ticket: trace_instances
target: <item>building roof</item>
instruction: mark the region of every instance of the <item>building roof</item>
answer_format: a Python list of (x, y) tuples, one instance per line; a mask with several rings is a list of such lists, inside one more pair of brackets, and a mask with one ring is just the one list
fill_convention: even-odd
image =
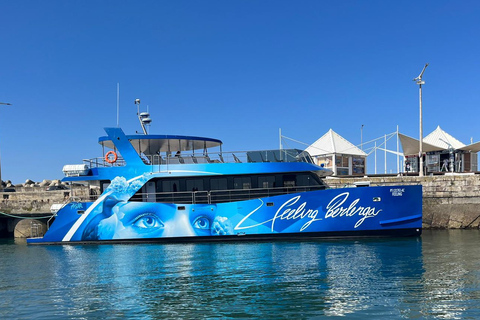
[[(476, 152), (480, 151), (480, 141), (469, 145), (464, 144), (446, 132), (437, 125), (437, 128), (423, 139), (422, 144), (423, 152), (440, 151), (449, 149), (449, 146), (456, 150), (462, 150), (472, 152)], [(399, 133), (399, 137), (401, 142), (404, 155), (418, 155), (419, 151), (419, 140), (407, 136)]]
[(423, 139), (424, 142), (440, 147), (444, 150), (448, 150), (450, 146), (457, 150), (462, 148), (466, 146), (464, 144), (446, 132), (438, 126), (437, 127), (437, 128)]
[(310, 155), (314, 156), (330, 154), (342, 154), (353, 155), (368, 156), (365, 152), (360, 149), (332, 130), (331, 128), (329, 131), (316, 141), (308, 147), (307, 146), (306, 150)]
[[(403, 153), (405, 155), (418, 155), (419, 153), (419, 140), (399, 133), (399, 138), (402, 145)], [(422, 148), (423, 152), (439, 151), (444, 150), (444, 148), (436, 146), (430, 144), (425, 142), (423, 139), (422, 144)]]

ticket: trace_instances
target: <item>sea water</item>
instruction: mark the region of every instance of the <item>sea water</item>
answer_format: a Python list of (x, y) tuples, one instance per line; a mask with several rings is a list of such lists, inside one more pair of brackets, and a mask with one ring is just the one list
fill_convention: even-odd
[(3, 241), (0, 246), (0, 319), (285, 319), (480, 319), (480, 230), (452, 230), (448, 231), (425, 231), (420, 238), (409, 238), (264, 242), (211, 243), (195, 244), (162, 244), (31, 246), (21, 242)]

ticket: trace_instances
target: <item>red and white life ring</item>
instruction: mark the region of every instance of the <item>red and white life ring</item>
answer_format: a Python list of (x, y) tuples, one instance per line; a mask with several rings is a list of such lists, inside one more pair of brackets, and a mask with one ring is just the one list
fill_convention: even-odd
[[(115, 163), (116, 162), (118, 158), (117, 154), (114, 151), (110, 151), (106, 153), (105, 158), (106, 162), (107, 162), (111, 164)], [(113, 158), (110, 158), (111, 155), (113, 155)]]

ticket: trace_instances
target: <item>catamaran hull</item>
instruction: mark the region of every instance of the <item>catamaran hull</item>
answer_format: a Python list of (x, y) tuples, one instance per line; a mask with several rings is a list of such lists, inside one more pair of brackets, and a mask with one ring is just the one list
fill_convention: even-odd
[(320, 238), (377, 237), (419, 236), (422, 231), (422, 186), (384, 186), (374, 187), (333, 189), (287, 194), (241, 201), (209, 204), (183, 204), (127, 201), (117, 194), (105, 192), (95, 203), (69, 203), (59, 211), (55, 221), (44, 237), (27, 239), (28, 244), (83, 244), (88, 243), (187, 242), (305, 240)]

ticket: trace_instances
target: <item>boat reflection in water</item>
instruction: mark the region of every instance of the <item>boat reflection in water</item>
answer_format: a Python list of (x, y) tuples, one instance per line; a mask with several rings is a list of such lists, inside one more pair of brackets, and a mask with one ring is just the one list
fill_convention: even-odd
[[(50, 318), (100, 318), (108, 314), (110, 318), (144, 318), (148, 319), (207, 318), (315, 319), (321, 317), (339, 317), (351, 319), (478, 319), (480, 315), (480, 246), (480, 230), (434, 231), (426, 230), (421, 237), (343, 240), (207, 243), (64, 246), (42, 246), (6, 245), (0, 246), (0, 253), (3, 258), (0, 273), (10, 275), (1, 279), (1, 286), (10, 289), (1, 293), (0, 317), (8, 319)], [(27, 289), (30, 296), (19, 304)]]

